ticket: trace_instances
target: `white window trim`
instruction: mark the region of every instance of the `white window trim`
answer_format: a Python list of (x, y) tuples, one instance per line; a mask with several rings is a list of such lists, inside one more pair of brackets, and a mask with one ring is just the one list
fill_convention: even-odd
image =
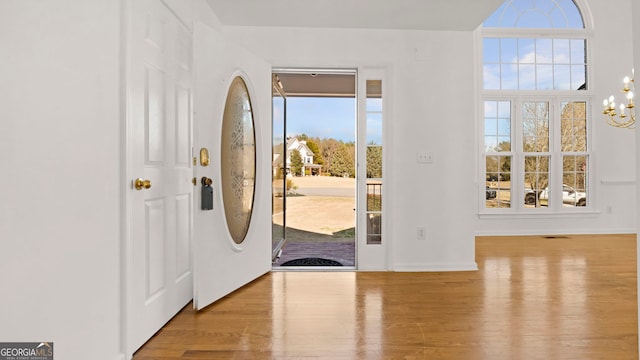
[[(511, 101), (511, 152), (492, 152), (488, 153), (483, 150), (479, 151), (479, 168), (478, 179), (482, 180), (479, 189), (479, 214), (486, 215), (497, 214), (501, 215), (512, 214), (526, 215), (547, 214), (554, 214), (595, 213), (595, 178), (592, 170), (594, 165), (592, 143), (593, 96), (580, 93), (572, 96), (554, 91), (537, 92), (535, 95), (531, 92), (525, 95), (519, 94), (515, 91), (511, 91), (511, 96), (486, 96), (481, 99), (480, 109), (483, 109), (484, 101)], [(549, 132), (550, 150), (545, 153), (540, 153), (543, 157), (546, 153), (551, 157), (549, 177), (549, 184), (557, 185), (562, 182), (562, 156), (568, 154), (588, 157), (587, 174), (589, 200), (586, 207), (562, 207), (562, 200), (553, 201), (551, 207), (545, 208), (526, 208), (524, 202), (524, 169), (523, 165), (524, 157), (534, 153), (526, 153), (521, 150), (523, 141), (521, 112), (523, 103), (531, 101), (549, 101), (551, 120)], [(557, 139), (560, 133), (559, 108), (563, 102), (587, 101), (587, 151), (571, 153), (562, 152), (558, 147), (559, 143)], [(512, 208), (485, 208), (485, 200), (485, 158), (492, 155), (511, 156), (511, 190)], [(480, 147), (484, 148), (484, 121), (478, 119), (478, 140)]]
[[(478, 213), (479, 218), (562, 218), (599, 216), (600, 212), (597, 205), (597, 186), (596, 179), (594, 139), (593, 133), (595, 116), (594, 105), (594, 92), (592, 51), (593, 37), (593, 21), (586, 3), (581, 0), (575, 0), (576, 5), (580, 9), (585, 27), (584, 29), (570, 29), (484, 28), (480, 27), (476, 33), (476, 83), (478, 90), (476, 118), (477, 145)], [(522, 182), (524, 171), (522, 164), (524, 160), (524, 153), (518, 149), (522, 140), (522, 126), (520, 110), (523, 99), (531, 100), (553, 99), (553, 106), (559, 106), (562, 101), (587, 101), (587, 152), (575, 154), (588, 156), (588, 204), (584, 207), (563, 207), (561, 202), (550, 208), (524, 208), (524, 186)], [(587, 89), (578, 91), (573, 90), (484, 90), (483, 85), (483, 41), (484, 37), (499, 38), (541, 38), (586, 39)], [(512, 208), (486, 208), (486, 186), (485, 175), (486, 167), (485, 158), (487, 154), (484, 149), (484, 103), (484, 101), (511, 101), (512, 112), (511, 123), (512, 145), (510, 152), (496, 153), (500, 155), (512, 156), (511, 178), (517, 181), (511, 190)], [(549, 180), (550, 184), (562, 183), (561, 151), (553, 149), (552, 154), (552, 161)], [(550, 136), (550, 146), (557, 147), (553, 139), (560, 133), (560, 121), (553, 120)], [(553, 181), (554, 176), (561, 179)], [(519, 195), (514, 191), (523, 192)]]

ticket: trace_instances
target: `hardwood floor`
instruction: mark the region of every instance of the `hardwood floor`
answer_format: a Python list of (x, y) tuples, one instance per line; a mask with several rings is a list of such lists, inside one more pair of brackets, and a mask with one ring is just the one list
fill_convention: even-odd
[(134, 355), (135, 360), (160, 359), (454, 359), (458, 360), (541, 359), (638, 359), (636, 281), (636, 235), (589, 235), (564, 238), (522, 237), (477, 237), (476, 258), (480, 270), (475, 272), (415, 273), (373, 272), (274, 272), (266, 275), (198, 313), (188, 306)]

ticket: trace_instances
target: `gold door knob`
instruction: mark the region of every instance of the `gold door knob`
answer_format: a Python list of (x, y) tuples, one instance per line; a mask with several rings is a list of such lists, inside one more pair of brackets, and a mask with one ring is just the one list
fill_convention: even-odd
[(204, 186), (208, 186), (212, 185), (213, 182), (211, 178), (206, 177), (202, 177), (201, 180), (201, 184)]
[(141, 178), (137, 178), (134, 182), (134, 186), (136, 190), (147, 189), (151, 188), (151, 182), (150, 180), (146, 180)]

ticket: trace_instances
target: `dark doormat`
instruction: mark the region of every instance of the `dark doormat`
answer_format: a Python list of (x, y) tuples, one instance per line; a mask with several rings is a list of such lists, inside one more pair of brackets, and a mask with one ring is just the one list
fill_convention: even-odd
[(299, 259), (295, 259), (284, 262), (279, 266), (344, 266), (340, 262), (328, 259), (318, 258), (303, 258)]

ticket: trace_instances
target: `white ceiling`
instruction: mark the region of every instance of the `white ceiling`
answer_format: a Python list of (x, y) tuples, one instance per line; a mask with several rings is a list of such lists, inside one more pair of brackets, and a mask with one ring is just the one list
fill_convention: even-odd
[(342, 28), (385, 29), (438, 30), (474, 30), (496, 9), (502, 4), (505, 0), (206, 0), (224, 26), (260, 26)]

